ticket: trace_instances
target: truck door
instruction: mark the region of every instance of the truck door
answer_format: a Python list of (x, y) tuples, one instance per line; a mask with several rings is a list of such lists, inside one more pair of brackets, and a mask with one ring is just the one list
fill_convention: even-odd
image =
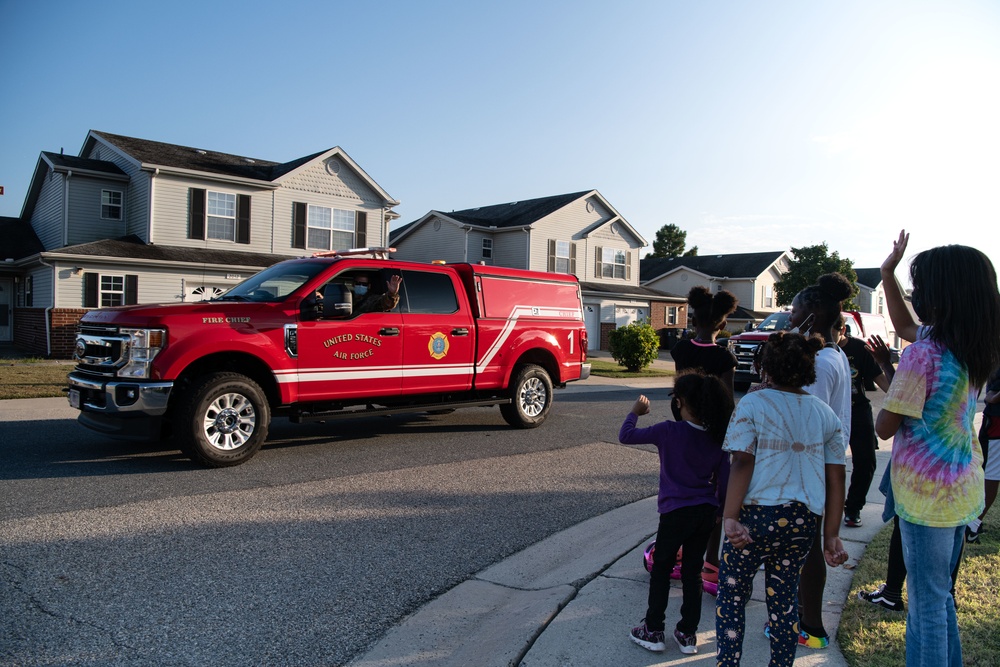
[[(340, 398), (377, 397), (395, 397), (400, 394), (402, 371), (402, 320), (398, 304), (387, 312), (377, 311), (368, 312), (354, 311), (348, 316), (339, 314), (331, 302), (321, 308), (321, 317), (313, 321), (301, 321), (298, 327), (298, 378), (299, 400), (336, 400)], [(351, 299), (358, 272), (338, 275), (332, 282), (331, 287), (340, 287), (344, 294), (343, 300)], [(374, 289), (385, 289), (377, 272), (369, 272)], [(335, 291), (327, 288), (321, 291), (331, 295)]]
[(436, 271), (430, 270), (404, 270), (400, 304), (404, 332), (403, 353), (402, 390), (404, 394), (435, 393), (468, 390), (472, 387), (475, 338), (474, 324), (464, 298), (460, 299), (456, 291), (457, 279), (451, 271)]

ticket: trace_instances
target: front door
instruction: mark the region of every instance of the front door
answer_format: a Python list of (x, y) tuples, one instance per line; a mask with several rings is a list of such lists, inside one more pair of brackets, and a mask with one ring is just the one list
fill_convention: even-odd
[(12, 280), (8, 278), (0, 278), (0, 342), (12, 342), (12, 326), (14, 298), (14, 285)]

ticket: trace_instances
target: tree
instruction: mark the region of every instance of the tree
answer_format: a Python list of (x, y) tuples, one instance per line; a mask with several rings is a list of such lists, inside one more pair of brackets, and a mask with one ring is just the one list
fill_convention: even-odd
[[(820, 276), (832, 272), (838, 272), (845, 276), (855, 287), (855, 295), (857, 291), (857, 276), (850, 259), (840, 258), (838, 251), (830, 254), (826, 242), (822, 244), (790, 249), (794, 258), (789, 264), (789, 268), (775, 284), (777, 305), (789, 305), (797, 294), (803, 289), (816, 283)], [(852, 298), (844, 303), (844, 310), (857, 309)]]
[(683, 253), (683, 257), (694, 257), (698, 255), (698, 246), (693, 246), (692, 248)]
[(673, 258), (680, 257), (684, 252), (687, 233), (674, 224), (668, 224), (661, 227), (656, 233), (656, 237), (653, 244), (653, 252), (648, 256), (662, 258)]

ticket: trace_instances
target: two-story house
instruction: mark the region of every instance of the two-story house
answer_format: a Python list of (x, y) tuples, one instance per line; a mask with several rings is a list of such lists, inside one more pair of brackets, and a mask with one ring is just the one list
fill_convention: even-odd
[(686, 296), (693, 286), (702, 285), (713, 291), (729, 290), (739, 299), (739, 308), (729, 319), (728, 329), (735, 332), (743, 329), (746, 325), (758, 322), (771, 313), (780, 309), (776, 301), (775, 284), (788, 269), (791, 256), (786, 250), (765, 252), (661, 258), (645, 257), (640, 262), (640, 280), (642, 285), (661, 291)]
[(448, 212), (434, 210), (390, 233), (390, 244), (396, 248), (395, 258), (423, 261), (471, 262), (548, 272), (571, 273), (580, 280), (590, 348), (607, 349), (607, 335), (615, 328), (637, 320), (649, 320), (655, 328), (661, 329), (686, 317), (684, 299), (639, 285), (638, 251), (648, 243), (596, 189)]
[(0, 251), (16, 292), (11, 335), (18, 347), (46, 356), (69, 357), (77, 322), (86, 309), (149, 302), (170, 302), (211, 298), (272, 263), (315, 251), (385, 245), (397, 202), (339, 147), (282, 163), (94, 131), (89, 132), (78, 157), (43, 151), (38, 161), (20, 217), (21, 236), (35, 235), (39, 247)]

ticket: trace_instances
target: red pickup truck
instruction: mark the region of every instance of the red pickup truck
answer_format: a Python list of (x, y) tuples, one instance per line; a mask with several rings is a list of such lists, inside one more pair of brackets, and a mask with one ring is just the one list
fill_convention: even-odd
[[(734, 378), (734, 386), (739, 391), (746, 391), (753, 382), (760, 382), (760, 377), (753, 369), (753, 359), (758, 346), (765, 342), (771, 333), (789, 329), (789, 311), (781, 311), (770, 314), (753, 329), (728, 337), (727, 347), (735, 356), (738, 363)], [(881, 336), (886, 342), (890, 340), (886, 330), (884, 316), (854, 311), (843, 311), (842, 313), (848, 328), (847, 334), (864, 339), (874, 334)]]
[[(279, 415), (301, 422), (404, 412), (445, 411), (458, 407), (498, 405), (506, 422), (521, 429), (539, 426), (550, 412), (554, 388), (590, 376), (580, 287), (575, 276), (466, 264), (427, 264), (381, 259), (392, 249), (367, 249), (329, 257), (303, 258), (276, 263), (211, 301), (119, 307), (89, 311), (81, 320), (74, 353), (79, 363), (69, 377), (68, 397), (82, 425), (109, 436), (125, 438), (170, 438), (193, 459), (211, 467), (238, 465), (250, 459), (266, 440), (270, 418)], [(388, 311), (365, 312), (372, 298), (356, 306), (356, 284), (367, 281), (377, 292), (398, 281), (392, 276), (401, 276), (397, 299), (384, 300)]]

